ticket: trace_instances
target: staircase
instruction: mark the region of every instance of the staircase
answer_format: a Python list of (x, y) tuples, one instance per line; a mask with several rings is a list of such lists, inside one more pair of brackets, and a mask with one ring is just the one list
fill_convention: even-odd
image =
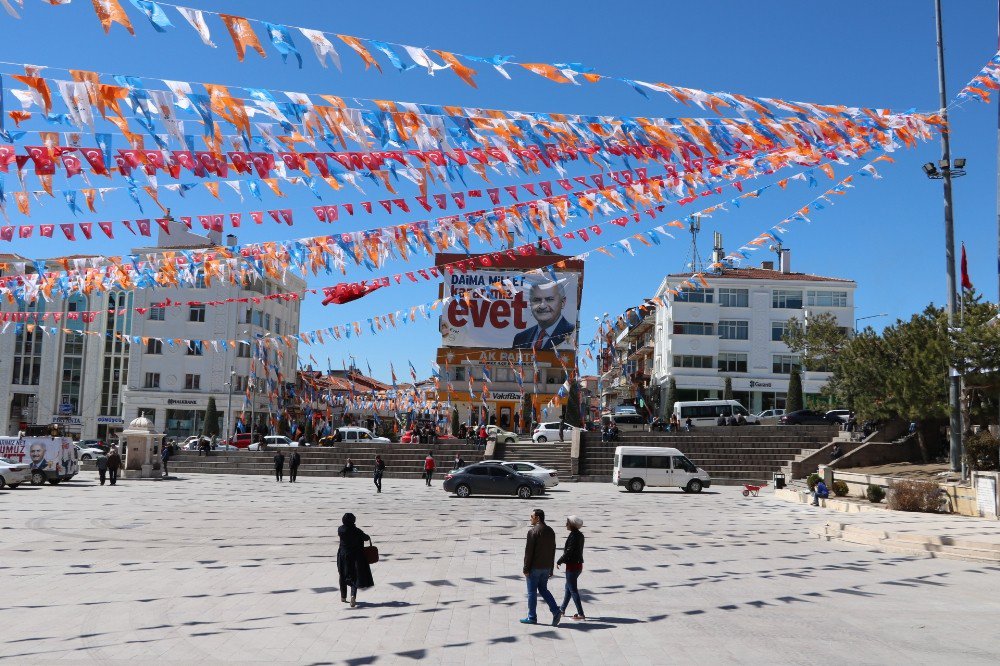
[(549, 442), (540, 444), (529, 441), (522, 441), (514, 444), (502, 444), (503, 449), (497, 452), (497, 456), (508, 461), (523, 461), (532, 462), (556, 470), (561, 481), (569, 481), (572, 475), (571, 452), (571, 444), (567, 442), (563, 443)]
[(580, 480), (609, 481), (612, 473), (614, 449), (618, 446), (648, 446), (677, 448), (696, 464), (710, 474), (714, 484), (731, 485), (770, 483), (773, 475), (805, 451), (814, 451), (829, 443), (838, 431), (836, 426), (748, 426), (731, 428), (703, 428), (687, 433), (655, 433), (635, 432), (623, 433), (616, 442), (602, 442), (598, 433), (586, 433), (581, 447)]
[[(298, 476), (337, 476), (350, 457), (356, 468), (355, 476), (371, 476), (376, 455), (381, 455), (386, 465), (384, 478), (422, 478), (423, 462), (429, 450), (433, 452), (436, 464), (436, 478), (440, 478), (453, 467), (452, 463), (456, 452), (468, 463), (483, 459), (482, 451), (469, 446), (462, 439), (434, 445), (414, 445), (394, 443), (340, 444), (334, 447), (302, 447), (281, 449), (286, 458), (284, 472), (287, 476), (291, 452), (296, 451), (302, 456)], [(262, 452), (241, 450), (237, 451), (218, 451), (207, 457), (199, 455), (195, 452), (180, 452), (169, 461), (170, 475), (193, 473), (259, 475), (274, 474), (274, 449)]]

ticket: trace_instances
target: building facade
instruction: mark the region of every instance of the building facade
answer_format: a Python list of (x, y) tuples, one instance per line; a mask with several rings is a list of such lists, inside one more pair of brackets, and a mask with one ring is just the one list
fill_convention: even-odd
[[(295, 386), (297, 356), (295, 348), (282, 347), (280, 356), (273, 347), (262, 349), (267, 358), (252, 359), (256, 340), (267, 337), (299, 334), (301, 299), (273, 297), (277, 294), (301, 292), (307, 287), (303, 279), (288, 273), (283, 282), (267, 276), (238, 286), (218, 279), (207, 286), (202, 279), (193, 287), (135, 291), (131, 337), (145, 340), (128, 348), (128, 378), (123, 397), (125, 423), (143, 413), (155, 426), (156, 430), (176, 438), (202, 433), (208, 400), (213, 397), (221, 417), (219, 428), (223, 437), (236, 431), (236, 422), (242, 414), (247, 427), (253, 421), (264, 431), (276, 408), (268, 393), (271, 388), (265, 380), (261, 362), (278, 366), (286, 382)], [(169, 235), (161, 233), (156, 248), (138, 249), (133, 253), (204, 248), (220, 245), (218, 235), (201, 236), (187, 231), (183, 225), (173, 223)], [(174, 341), (184, 339), (246, 341), (250, 343), (203, 348)], [(236, 301), (212, 306), (198, 303), (230, 300)], [(236, 237), (228, 236), (226, 245), (236, 245)], [(257, 375), (256, 387), (251, 382), (252, 373)]]
[(802, 369), (799, 357), (793, 354), (782, 340), (788, 320), (794, 317), (808, 326), (809, 317), (829, 312), (845, 331), (850, 331), (854, 320), (854, 294), (857, 284), (851, 280), (790, 272), (785, 249), (783, 268), (776, 270), (772, 262), (764, 262), (760, 268), (724, 268), (716, 274), (703, 274), (709, 286), (672, 293), (671, 285), (692, 277), (690, 273), (668, 275), (661, 284), (656, 294), (667, 305), (656, 310), (653, 363), (653, 382), (661, 391), (661, 404), (665, 404), (668, 381), (673, 377), (677, 390), (674, 401), (722, 398), (726, 377), (731, 379), (733, 396), (754, 413), (773, 408), (784, 408), (792, 367), (800, 368), (805, 397), (817, 394), (829, 380), (831, 373)]
[(624, 327), (620, 331), (614, 328), (601, 341), (600, 358), (605, 360), (601, 377), (601, 412), (609, 412), (620, 406), (634, 406), (637, 412), (648, 416), (652, 409), (651, 383), (653, 376), (654, 335), (656, 316), (656, 306), (643, 304), (642, 308), (630, 309), (625, 318)]

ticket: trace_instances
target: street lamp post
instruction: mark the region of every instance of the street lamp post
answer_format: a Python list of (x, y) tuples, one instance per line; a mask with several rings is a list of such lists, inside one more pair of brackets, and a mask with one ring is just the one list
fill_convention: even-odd
[[(950, 330), (955, 328), (957, 311), (954, 230), (952, 191), (952, 177), (964, 175), (965, 159), (957, 159), (952, 163), (950, 145), (951, 128), (948, 121), (945, 72), (943, 32), (941, 0), (935, 0), (935, 12), (940, 113), (942, 118), (941, 144), (942, 148), (941, 159), (936, 167), (932, 162), (922, 166), (928, 178), (943, 180), (944, 206), (948, 323)], [(962, 447), (962, 433), (960, 399), (960, 377), (957, 372), (949, 371), (950, 435), (950, 462), (952, 471), (961, 471)]]
[(888, 313), (881, 313), (855, 318), (855, 325), (854, 332), (856, 336), (858, 332), (858, 322), (868, 319), (888, 316)]
[(228, 445), (231, 441), (232, 433), (232, 402), (233, 390), (236, 372), (235, 369), (235, 364), (231, 368), (229, 382), (225, 384), (228, 386), (228, 394), (226, 426), (226, 442)]

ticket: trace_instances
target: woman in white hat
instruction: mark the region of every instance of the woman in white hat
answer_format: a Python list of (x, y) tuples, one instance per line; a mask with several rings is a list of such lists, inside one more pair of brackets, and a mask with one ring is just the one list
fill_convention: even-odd
[(575, 515), (566, 517), (566, 527), (569, 532), (565, 542), (563, 555), (557, 560), (557, 567), (566, 564), (565, 595), (561, 608), (564, 616), (571, 599), (574, 601), (577, 611), (573, 618), (577, 620), (586, 620), (582, 606), (577, 584), (583, 569), (583, 551), (585, 538), (580, 529), (583, 525), (583, 520)]

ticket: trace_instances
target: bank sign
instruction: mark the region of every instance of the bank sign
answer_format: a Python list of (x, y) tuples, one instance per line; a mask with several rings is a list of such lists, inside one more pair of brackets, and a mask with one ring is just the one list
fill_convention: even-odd
[(447, 277), (446, 292), (452, 298), (441, 316), (442, 346), (531, 350), (536, 351), (575, 350), (577, 344), (578, 296), (578, 273), (557, 271), (555, 279), (533, 275), (527, 278), (521, 274), (498, 271), (472, 271), (465, 273), (457, 272)]

